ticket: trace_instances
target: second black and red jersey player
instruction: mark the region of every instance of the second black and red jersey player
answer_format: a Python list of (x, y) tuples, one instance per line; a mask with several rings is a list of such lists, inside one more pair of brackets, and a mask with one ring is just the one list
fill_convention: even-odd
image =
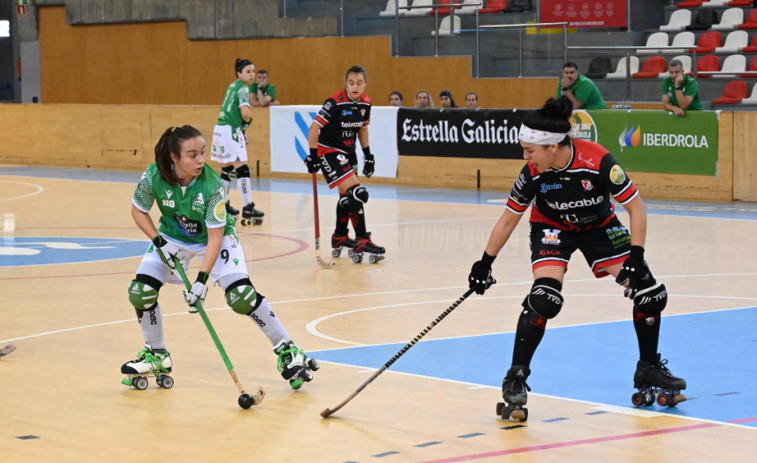
[[(369, 254), (372, 263), (382, 259), (385, 252), (384, 248), (372, 242), (370, 233), (366, 229), (365, 211), (364, 204), (368, 201), (369, 195), (367, 189), (358, 182), (357, 175), (357, 166), (356, 143), (359, 139), (364, 157), (363, 175), (370, 178), (375, 170), (375, 159), (369, 148), (369, 133), (368, 128), (370, 121), (371, 99), (364, 93), (367, 85), (367, 74), (363, 66), (355, 65), (347, 70), (345, 77), (345, 88), (335, 93), (326, 100), (310, 127), (309, 134), (309, 155), (304, 159), (309, 173), (314, 173), (320, 170), (326, 179), (330, 188), (338, 188), (340, 197), (336, 209), (336, 224), (332, 240), (333, 256), (338, 257), (343, 247), (353, 250), (355, 262), (360, 262), (364, 253)], [(348, 226), (351, 221), (355, 232), (355, 240), (350, 239)]]

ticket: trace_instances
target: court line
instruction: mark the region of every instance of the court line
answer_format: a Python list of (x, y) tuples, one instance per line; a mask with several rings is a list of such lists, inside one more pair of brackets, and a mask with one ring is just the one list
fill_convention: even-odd
[(41, 185), (25, 182), (14, 181), (4, 180), (0, 180), (0, 183), (12, 183), (36, 187), (37, 191), (24, 195), (0, 199), (0, 202), (2, 202), (21, 199), (41, 194), (45, 190)]

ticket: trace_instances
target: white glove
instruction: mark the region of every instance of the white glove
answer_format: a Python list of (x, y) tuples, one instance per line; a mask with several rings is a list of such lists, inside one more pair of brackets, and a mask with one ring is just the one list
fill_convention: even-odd
[(152, 241), (161, 260), (171, 269), (175, 269), (176, 267), (173, 257), (177, 258), (181, 261), (186, 260), (186, 256), (183, 250), (178, 246), (166, 240), (161, 235), (157, 235)]
[(196, 312), (195, 306), (199, 303), (203, 302), (206, 296), (208, 288), (206, 284), (209, 276), (206, 272), (199, 272), (196, 280), (190, 290), (184, 290), (183, 293), (185, 300), (190, 307), (190, 312)]

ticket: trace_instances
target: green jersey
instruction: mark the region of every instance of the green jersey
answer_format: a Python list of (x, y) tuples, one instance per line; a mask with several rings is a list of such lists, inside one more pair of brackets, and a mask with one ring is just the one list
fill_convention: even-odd
[[(586, 110), (603, 109), (607, 109), (607, 105), (600, 92), (596, 84), (589, 78), (582, 74), (579, 74), (577, 79), (569, 89), (570, 89), (576, 99), (583, 103), (583, 105), (580, 109)], [(559, 98), (562, 94), (561, 82), (558, 78), (558, 83), (556, 95)]]
[[(693, 99), (687, 110), (702, 110), (703, 108), (700, 98), (699, 87), (698, 82), (691, 76), (684, 74), (683, 86), (683, 94), (686, 96), (693, 96)], [(677, 101), (675, 87), (675, 83), (671, 77), (667, 75), (662, 82), (662, 91), (663, 95), (667, 95), (674, 106), (680, 107)]]
[(246, 125), (242, 118), (241, 107), (245, 105), (250, 106), (250, 90), (243, 80), (238, 79), (230, 84), (227, 90), (221, 109), (218, 120), (218, 125), (230, 125), (233, 129), (240, 128)]
[[(276, 100), (277, 91), (276, 87), (272, 84), (268, 83), (263, 92), (264, 95), (270, 97), (272, 102)], [(253, 95), (257, 95), (258, 87), (258, 82), (253, 82), (251, 86), (250, 93)]]
[(132, 202), (140, 211), (148, 213), (156, 201), (161, 213), (159, 231), (177, 241), (194, 244), (199, 243), (206, 244), (208, 240), (207, 229), (224, 227), (224, 235), (235, 234), (234, 218), (226, 214), (224, 188), (220, 176), (207, 163), (200, 175), (187, 186), (171, 185), (161, 177), (157, 165), (153, 162), (144, 172), (132, 198)]

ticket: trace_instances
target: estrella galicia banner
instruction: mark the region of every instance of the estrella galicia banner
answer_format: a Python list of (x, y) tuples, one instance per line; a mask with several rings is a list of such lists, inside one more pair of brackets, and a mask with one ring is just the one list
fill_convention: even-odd
[(411, 156), (426, 156), (501, 159), (523, 159), (523, 151), (518, 138), (521, 122), (530, 111), (510, 109), (482, 109), (478, 110), (454, 109), (449, 110), (431, 109), (400, 108), (397, 117), (397, 146), (400, 155)]

